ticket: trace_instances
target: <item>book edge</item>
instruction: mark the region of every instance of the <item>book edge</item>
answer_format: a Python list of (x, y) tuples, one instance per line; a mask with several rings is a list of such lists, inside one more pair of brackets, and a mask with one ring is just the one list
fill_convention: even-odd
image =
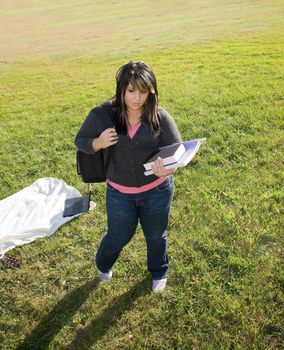
[[(186, 151), (186, 149), (184, 145), (184, 142), (180, 143), (179, 143), (166, 146), (159, 148), (159, 150), (156, 155), (153, 156), (152, 158), (153, 158), (162, 150), (170, 147), (176, 145), (183, 145), (183, 150), (182, 148), (181, 154), (178, 155), (178, 159), (176, 161), (176, 156), (175, 154), (173, 155), (162, 159), (164, 166), (168, 165), (174, 162), (178, 162), (178, 161)], [(146, 170), (151, 170), (151, 167), (155, 161), (151, 161), (151, 162), (144, 163), (143, 165)], [(179, 149), (178, 147), (175, 153), (179, 151)], [(165, 161), (166, 163), (166, 164), (164, 163)]]
[[(195, 139), (183, 142), (184, 145), (191, 142), (196, 141), (198, 141), (194, 149), (190, 154), (190, 155), (186, 160), (181, 162), (179, 161), (169, 164), (163, 166), (167, 169), (169, 169), (183, 167), (187, 165), (194, 157), (197, 153), (202, 143), (203, 144), (206, 140), (206, 138), (202, 138), (200, 139)], [(146, 170), (144, 173), (145, 176), (153, 175), (153, 173), (152, 169), (148, 169), (150, 170)], [(184, 154), (186, 152), (186, 148), (185, 150)], [(167, 147), (169, 146), (164, 146)]]

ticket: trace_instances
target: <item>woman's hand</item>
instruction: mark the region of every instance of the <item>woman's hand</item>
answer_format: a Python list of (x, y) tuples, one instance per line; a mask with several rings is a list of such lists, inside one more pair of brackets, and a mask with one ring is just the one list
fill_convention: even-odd
[(162, 177), (171, 175), (176, 172), (176, 168), (168, 169), (165, 168), (160, 157), (158, 157), (158, 158), (154, 163), (152, 166), (153, 173), (158, 177)]
[(100, 149), (104, 149), (109, 147), (117, 143), (118, 141), (118, 136), (116, 132), (115, 128), (108, 128), (101, 133), (99, 137), (94, 139), (92, 143), (92, 146), (95, 152), (99, 151)]

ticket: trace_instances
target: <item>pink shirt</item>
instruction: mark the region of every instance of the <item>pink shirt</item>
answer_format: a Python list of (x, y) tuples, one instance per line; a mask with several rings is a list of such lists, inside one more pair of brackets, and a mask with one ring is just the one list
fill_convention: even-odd
[[(161, 177), (156, 180), (146, 185), (139, 187), (133, 187), (123, 186), (115, 183), (107, 179), (107, 183), (108, 183), (113, 187), (119, 191), (123, 193), (130, 194), (135, 194), (145, 192), (154, 188), (159, 185), (165, 181), (167, 177)], [(135, 125), (129, 125), (128, 130), (128, 136), (132, 139), (139, 128), (141, 124), (140, 122), (139, 124)]]

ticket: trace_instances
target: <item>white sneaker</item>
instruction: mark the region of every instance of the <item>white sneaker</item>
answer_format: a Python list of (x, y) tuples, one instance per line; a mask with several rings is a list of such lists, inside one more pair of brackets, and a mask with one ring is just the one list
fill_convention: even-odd
[(112, 271), (110, 271), (106, 273), (104, 273), (99, 271), (99, 277), (102, 283), (103, 282), (107, 282), (111, 280), (112, 278)]
[(163, 278), (165, 279), (153, 280), (152, 283), (152, 291), (155, 293), (163, 292), (165, 290), (167, 282), (167, 278)]

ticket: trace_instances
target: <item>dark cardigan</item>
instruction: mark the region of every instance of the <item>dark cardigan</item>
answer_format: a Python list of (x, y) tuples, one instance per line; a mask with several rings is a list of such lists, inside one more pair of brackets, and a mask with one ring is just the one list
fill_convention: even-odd
[[(107, 178), (116, 183), (124, 186), (135, 187), (139, 187), (150, 183), (157, 179), (156, 175), (145, 176), (143, 164), (154, 154), (159, 150), (159, 147), (182, 142), (180, 134), (173, 119), (163, 108), (159, 108), (158, 112), (160, 116), (160, 131), (155, 136), (152, 132), (148, 123), (142, 120), (141, 125), (132, 139), (126, 135), (118, 134), (118, 143), (114, 146), (109, 167), (107, 173)], [(112, 106), (108, 103), (104, 103), (90, 111), (83, 124), (77, 134), (75, 140), (75, 144), (78, 149), (86, 153), (93, 154), (92, 141), (96, 138), (107, 128), (113, 127), (112, 116)]]

